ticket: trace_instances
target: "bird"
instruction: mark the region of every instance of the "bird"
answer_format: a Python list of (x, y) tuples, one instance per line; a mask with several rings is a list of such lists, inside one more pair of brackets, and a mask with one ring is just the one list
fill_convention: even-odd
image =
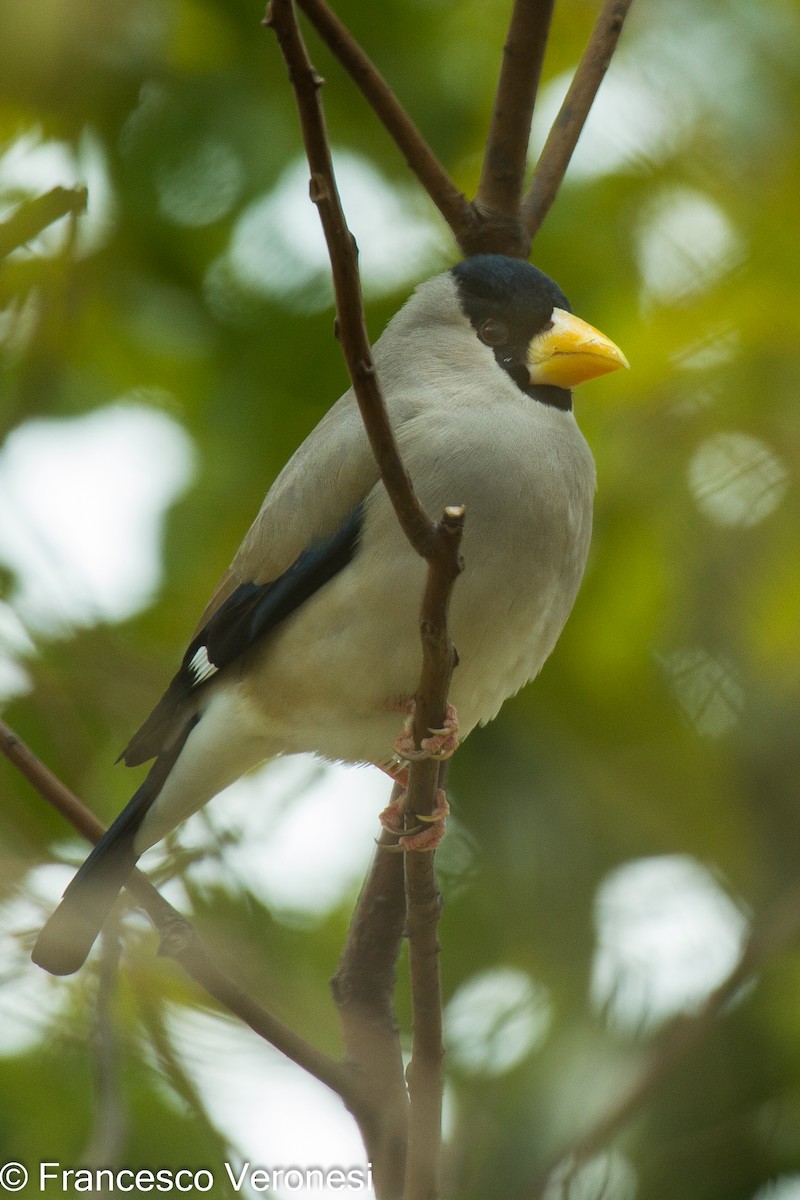
[[(35, 943), (33, 961), (55, 975), (71, 974), (84, 963), (111, 907), (142, 853), (240, 776), (273, 756), (311, 751), (324, 760), (375, 764), (396, 775), (407, 757), (408, 730), (397, 739), (398, 716), (411, 710), (422, 660), (417, 616), (427, 568), (402, 533), (369, 446), (352, 388), (330, 408), (278, 475), (226, 573), (213, 593), (168, 689), (120, 756), (129, 767), (154, 760), (147, 777), (77, 872)], [(448, 728), (432, 732), (425, 752), (445, 758), (472, 730), (493, 720), (506, 699), (535, 677), (555, 646), (576, 598), (588, 554), (596, 480), (593, 456), (574, 418), (572, 388), (629, 363), (611, 339), (573, 314), (564, 292), (528, 260), (479, 253), (420, 284), (374, 345), (374, 362), (400, 453), (426, 513), (464, 505), (463, 570), (453, 589), (448, 627), (459, 658), (451, 683)]]

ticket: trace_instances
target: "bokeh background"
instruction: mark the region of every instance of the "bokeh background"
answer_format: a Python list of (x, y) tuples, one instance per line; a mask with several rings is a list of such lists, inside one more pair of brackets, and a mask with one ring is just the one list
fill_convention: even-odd
[[(576, 408), (599, 465), (596, 529), (587, 578), (567, 630), (541, 677), (459, 752), (450, 772), (454, 817), (439, 857), (446, 902), (442, 931), (448, 1045), (446, 1115), (451, 1194), (463, 1198), (522, 1194), (544, 1162), (588, 1127), (639, 1068), (648, 1040), (678, 1014), (691, 1011), (732, 968), (753, 918), (796, 880), (800, 858), (800, 684), (798, 680), (800, 392), (798, 272), (800, 9), (794, 0), (638, 0), (563, 190), (534, 247), (534, 260), (561, 283), (577, 311), (624, 347), (633, 369), (582, 389)], [(257, 0), (29, 0), (3, 4), (0, 58), (0, 216), (55, 184), (87, 184), (89, 211), (75, 229), (64, 219), (4, 263), (0, 277), (0, 686), (5, 718), (104, 821), (112, 819), (136, 783), (114, 759), (168, 680), (199, 612), (282, 463), (346, 385), (333, 322), (326, 256), (308, 194), (292, 94)], [(209, 1004), (169, 961), (155, 959), (156, 940), (142, 917), (125, 916), (124, 970), (112, 986), (113, 941), (73, 980), (52, 980), (29, 964), (30, 942), (85, 848), (5, 762), (0, 762), (0, 1159), (213, 1169), (228, 1196), (220, 1163), (356, 1165), (364, 1159), (353, 1124), (336, 1099)], [(327, 990), (387, 790), (379, 773), (287, 759), (241, 782), (147, 860), (157, 880), (260, 999), (334, 1054), (339, 1033)], [(605, 1152), (573, 1177), (552, 1178), (547, 1200), (797, 1200), (800, 1196), (800, 954), (793, 944), (771, 962)], [(335, 6), (380, 66), (463, 190), (475, 192), (508, 0), (342, 0)], [(359, 243), (373, 336), (419, 281), (455, 260), (451, 237), (358, 94), (311, 35), (349, 220)], [(588, 34), (597, 5), (559, 0), (532, 143), (540, 146)], [(407, 1030), (409, 999), (402, 979), (397, 1002)]]

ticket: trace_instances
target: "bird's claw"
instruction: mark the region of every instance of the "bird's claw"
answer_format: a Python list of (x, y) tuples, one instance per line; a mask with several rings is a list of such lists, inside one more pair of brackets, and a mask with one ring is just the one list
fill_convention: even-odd
[(442, 761), (450, 758), (459, 745), (458, 734), (458, 716), (455, 707), (448, 703), (446, 707), (444, 726), (439, 729), (430, 729), (430, 736), (423, 738), (418, 749), (413, 734), (414, 706), (411, 700), (408, 707), (408, 715), (404, 724), (403, 730), (394, 743), (394, 752), (396, 757), (406, 762), (411, 762), (429, 758)]
[(405, 817), (409, 810), (405, 808), (406, 794), (404, 793), (383, 810), (379, 817), (382, 827), (399, 838), (397, 845), (384, 848), (397, 852), (420, 851), (432, 851), (436, 849), (445, 833), (446, 819), (450, 810), (444, 790), (437, 789), (435, 807), (430, 814), (412, 814), (418, 823), (410, 828), (405, 828)]

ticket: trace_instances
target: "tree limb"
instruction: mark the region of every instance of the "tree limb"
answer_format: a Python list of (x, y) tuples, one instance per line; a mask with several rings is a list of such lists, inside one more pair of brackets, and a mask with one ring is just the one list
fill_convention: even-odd
[(525, 199), (521, 201), (533, 109), (538, 90), (554, 0), (515, 0), (504, 51), (478, 191), (473, 203), (466, 200), (373, 62), (324, 0), (296, 0), (324, 42), (346, 70), (404, 156), (405, 160), (445, 219), (464, 255), (498, 252), (527, 259), (535, 235), (558, 192), (585, 120), (612, 56), (632, 0), (606, 0), (563, 105), (550, 132)]
[(609, 66), (632, 0), (605, 0), (590, 38), (560, 110), (549, 133), (535, 169), (529, 190), (523, 202), (523, 215), (531, 239), (537, 233), (556, 196), (600, 85)]
[[(396, 853), (396, 838), (384, 830), (351, 919), (347, 937), (331, 986), (342, 1028), (346, 1059), (355, 1071), (362, 1093), (373, 1102), (367, 1104), (360, 1128), (373, 1169), (377, 1195), (383, 1200), (402, 1200), (404, 1183), (408, 1105), (394, 1004), (397, 960), (406, 925), (403, 856)], [(396, 783), (392, 799), (397, 799), (402, 788)]]
[(442, 1099), (444, 1080), (443, 1068), (444, 1052), (442, 1028), (442, 994), (439, 961), (440, 946), (438, 932), (442, 901), (436, 877), (432, 853), (406, 853), (404, 857), (408, 918), (409, 960), (413, 1021), (411, 1058), (407, 1071), (409, 1101), (408, 1142), (404, 1200), (436, 1200), (440, 1193)]
[(505, 220), (509, 226), (509, 245), (504, 252), (526, 258), (530, 251), (530, 240), (519, 217), (520, 201), (526, 168), (531, 122), (555, 0), (515, 0), (503, 52), (503, 56), (475, 206), (479, 212), (494, 222)]

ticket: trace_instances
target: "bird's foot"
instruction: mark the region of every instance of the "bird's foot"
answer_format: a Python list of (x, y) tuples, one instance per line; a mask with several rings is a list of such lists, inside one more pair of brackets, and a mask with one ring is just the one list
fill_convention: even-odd
[(399, 838), (397, 847), (387, 847), (401, 852), (414, 851), (432, 851), (436, 849), (445, 833), (446, 817), (451, 813), (444, 789), (437, 789), (435, 806), (432, 812), (426, 815), (412, 814), (416, 823), (409, 828), (405, 827), (405, 818), (409, 811), (406, 807), (407, 796), (405, 792), (387, 806), (379, 816), (382, 827)]
[(405, 762), (409, 762), (426, 758), (431, 758), (443, 761), (451, 757), (459, 745), (458, 734), (458, 717), (455, 707), (448, 703), (446, 707), (445, 719), (443, 728), (429, 730), (430, 736), (423, 738), (418, 749), (415, 743), (413, 733), (415, 705), (411, 699), (404, 708), (407, 713), (402, 732), (395, 741), (393, 749), (396, 756)]

